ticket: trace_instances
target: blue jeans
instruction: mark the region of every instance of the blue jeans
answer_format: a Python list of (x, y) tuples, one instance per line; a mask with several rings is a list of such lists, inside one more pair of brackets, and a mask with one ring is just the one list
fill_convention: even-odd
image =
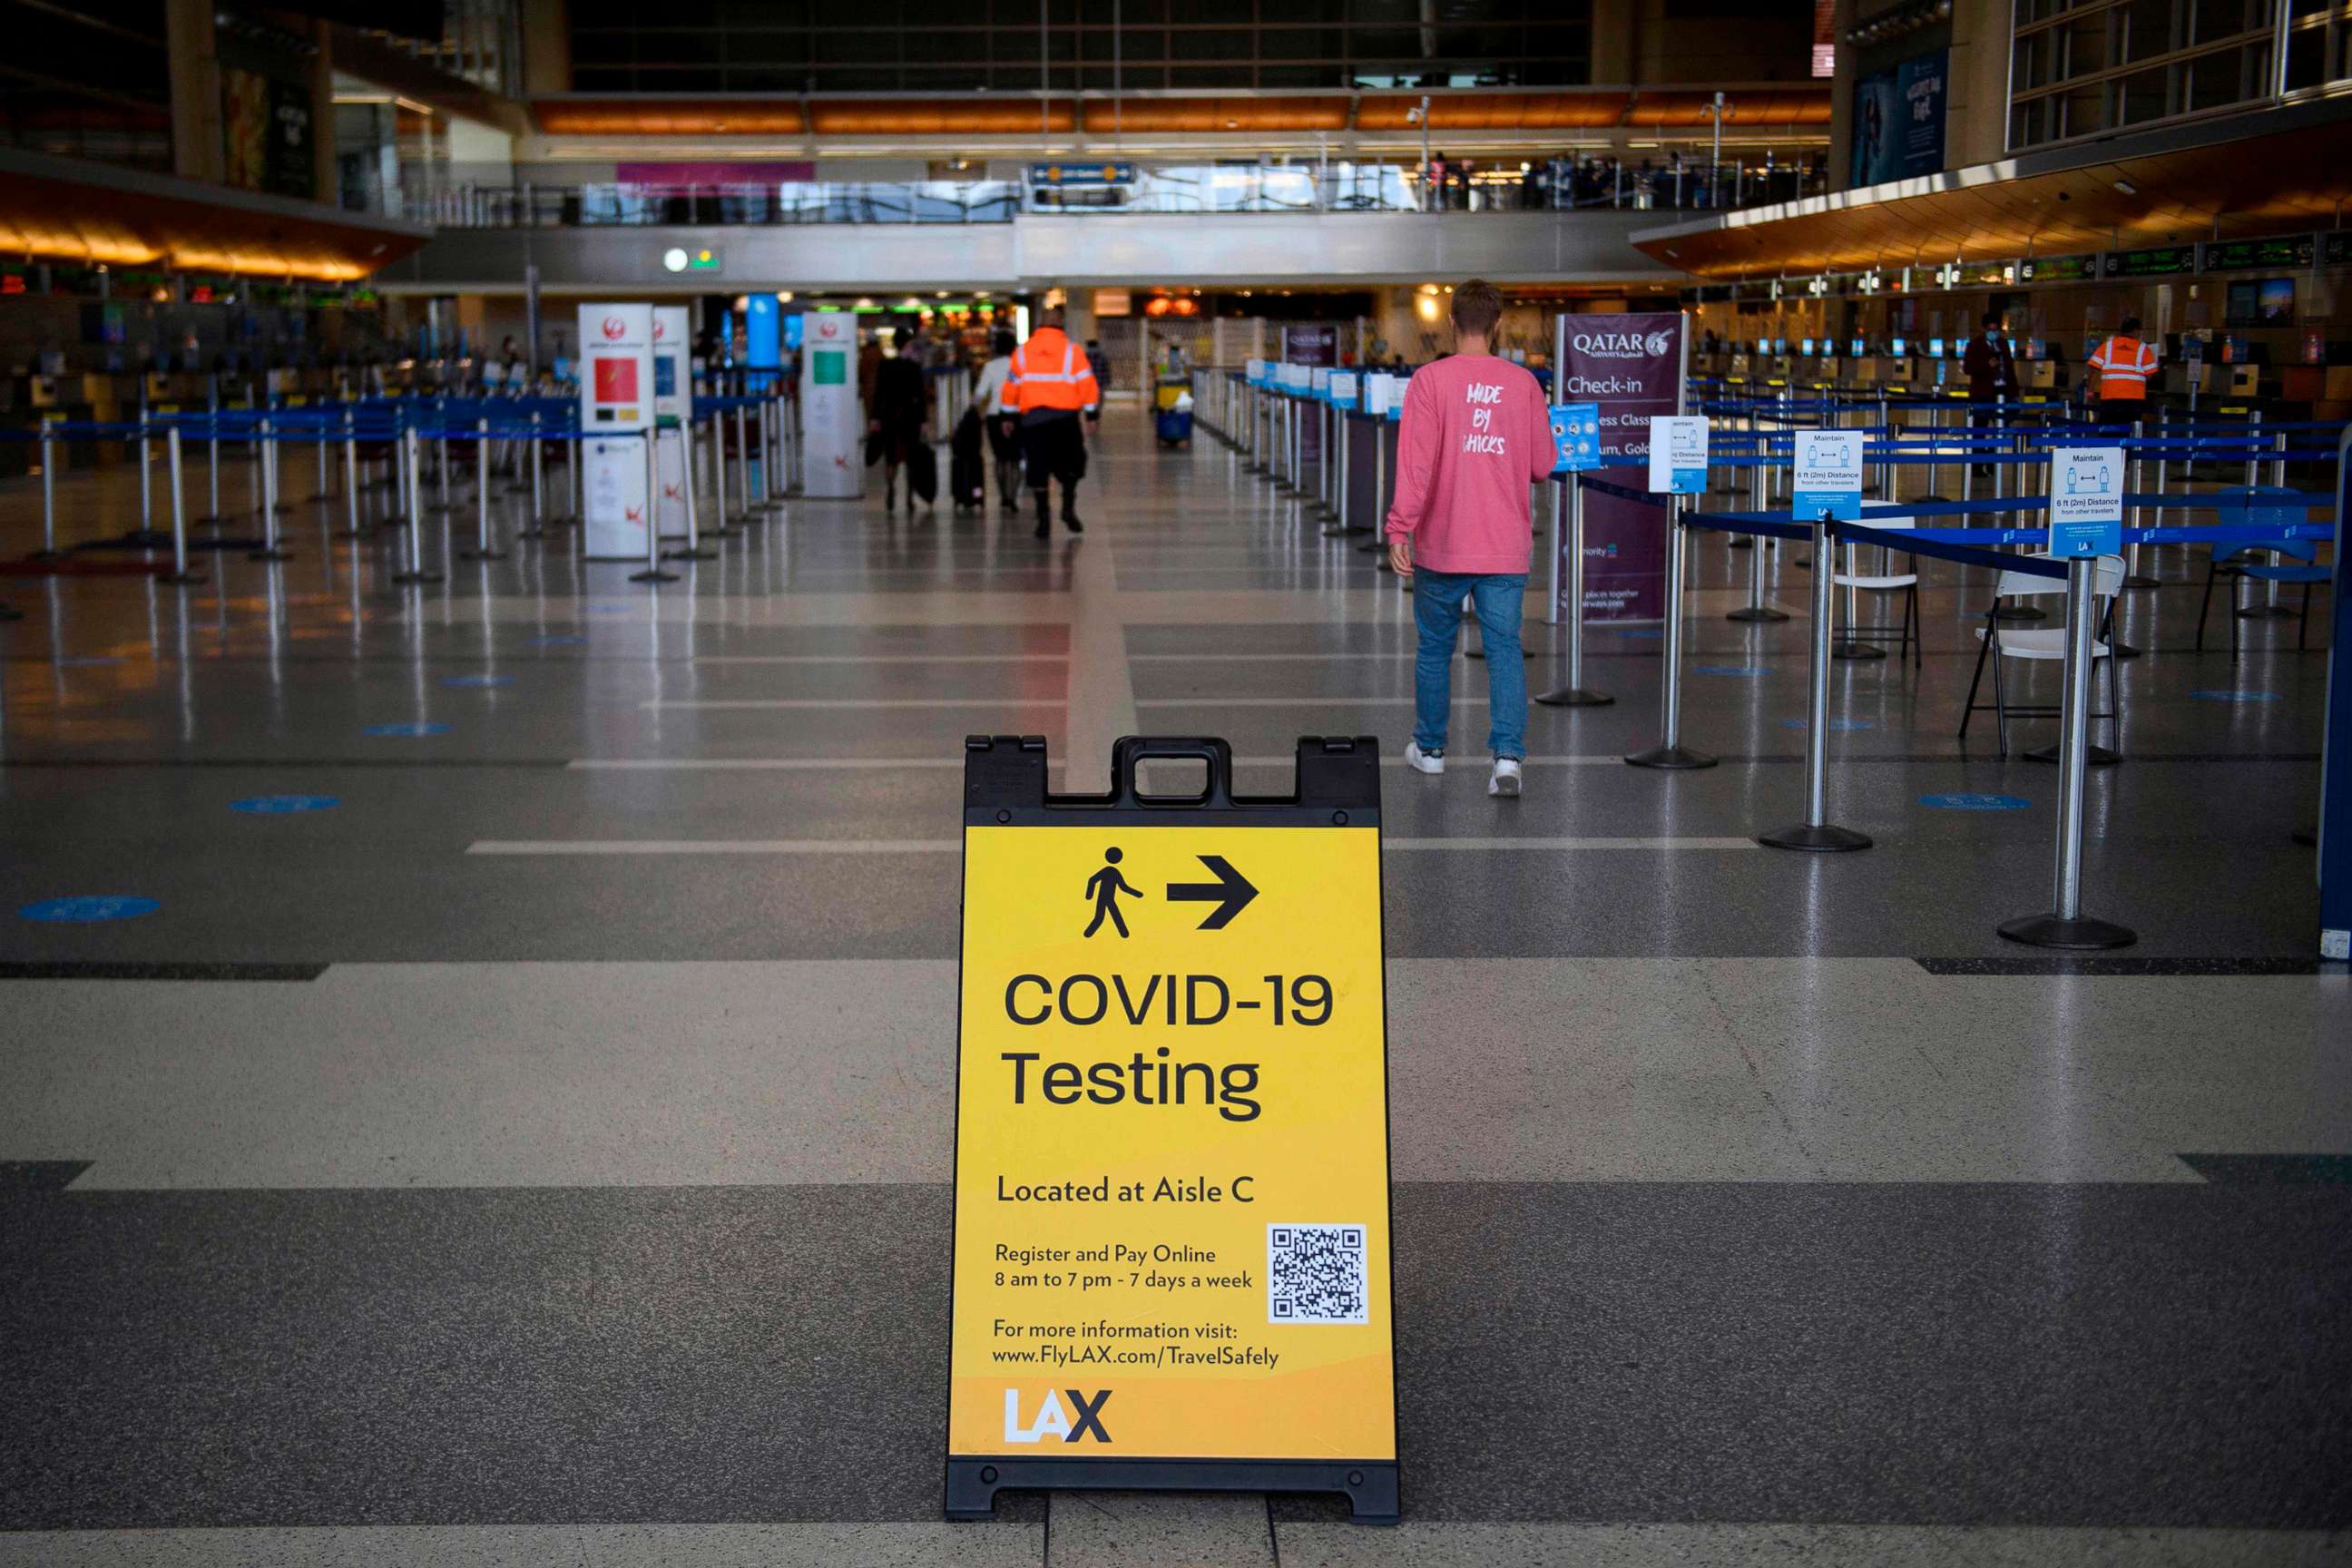
[(1490, 729), (1487, 745), (1494, 757), (1524, 760), (1528, 695), (1519, 644), (1526, 574), (1465, 574), (1443, 573), (1417, 566), (1413, 574), (1414, 610), (1419, 637), (1415, 670), (1416, 743), (1426, 752), (1445, 748), (1451, 703), (1450, 668), (1465, 598), (1473, 602), (1482, 632), (1489, 682)]

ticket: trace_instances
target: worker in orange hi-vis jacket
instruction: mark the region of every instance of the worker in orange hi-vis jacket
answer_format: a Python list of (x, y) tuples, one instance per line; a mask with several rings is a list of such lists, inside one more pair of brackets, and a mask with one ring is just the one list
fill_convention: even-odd
[(2137, 317), (2126, 317), (2116, 333), (2099, 345), (2087, 363), (2093, 375), (2097, 421), (2102, 425), (2135, 425), (2145, 417), (2148, 382), (2158, 369), (2158, 358), (2154, 347), (2138, 338), (2142, 324)]
[(1075, 509), (1075, 491), (1087, 466), (1086, 437), (1080, 419), (1098, 420), (1101, 390), (1085, 353), (1064, 334), (1060, 310), (1048, 309), (1041, 324), (1016, 352), (1001, 396), (1002, 405), (1017, 415), (1028, 484), (1036, 498), (1036, 538), (1046, 539), (1051, 533), (1050, 489), (1057, 478), (1063, 486), (1062, 521), (1072, 534), (1084, 529)]

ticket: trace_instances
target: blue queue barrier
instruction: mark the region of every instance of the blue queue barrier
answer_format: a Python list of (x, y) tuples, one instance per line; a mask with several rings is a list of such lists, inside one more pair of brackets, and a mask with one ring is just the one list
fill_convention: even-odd
[(2352, 431), (2347, 431), (2338, 444), (2331, 648), (2322, 756), (2321, 798), (2315, 857), (2320, 898), (2318, 942), (2320, 958), (2339, 963), (2352, 959), (2352, 596), (2347, 594), (2352, 586), (2352, 532), (2346, 521), (2352, 516)]
[[(1659, 745), (1624, 758), (1637, 767), (1679, 769), (1711, 766), (1717, 759), (1682, 744), (1679, 723), (1682, 535), (1688, 528), (1813, 541), (1822, 565), (1815, 574), (1804, 817), (1798, 825), (1758, 836), (1768, 847), (1816, 852), (1868, 848), (1869, 837), (1829, 823), (1826, 808), (1826, 678), (1830, 659), (1827, 552), (1838, 542), (1870, 545), (2067, 582), (2070, 636), (2060, 713), (2061, 739), (2052, 758), (2060, 767), (2060, 807), (2051, 908), (2002, 922), (1997, 930), (2007, 940), (2062, 951), (2094, 951), (2127, 945), (2137, 938), (2128, 928), (2083, 913), (2084, 775), (2087, 767), (2092, 563), (1995, 553), (2000, 546), (2042, 543), (2047, 529), (2004, 523), (1887, 530), (1824, 517), (1805, 524), (1788, 511), (1685, 512), (1666, 499), (1580, 474), (1569, 477), (1578, 487), (1671, 510), (1667, 602)], [(2336, 489), (2322, 492), (2225, 491), (2189, 496), (2125, 494), (2126, 509), (2215, 511), (2215, 522), (2125, 528), (2125, 542), (2248, 542), (2282, 537), (2336, 540), (2337, 547), (2322, 817), (2319, 834), (2323, 956), (2343, 957), (2352, 936), (2352, 611), (2344, 595), (2352, 577), (2344, 549), (2345, 519), (2352, 496), (2340, 468)], [(1907, 517), (1971, 518), (2047, 510), (2043, 497), (1887, 506)], [(2255, 510), (2305, 512), (2301, 521), (2250, 521)], [(2333, 507), (2332, 521), (2311, 523), (2308, 510)], [(2352, 431), (2347, 431), (2336, 455), (2352, 454)], [(2247, 521), (2229, 521), (2232, 511), (2249, 514)]]

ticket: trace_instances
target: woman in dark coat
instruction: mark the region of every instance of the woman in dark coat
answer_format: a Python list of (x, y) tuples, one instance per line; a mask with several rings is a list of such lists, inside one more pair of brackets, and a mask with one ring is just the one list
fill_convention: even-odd
[[(886, 511), (896, 506), (896, 486), (899, 469), (916, 444), (925, 439), (929, 410), (929, 390), (923, 371), (904, 353), (885, 358), (877, 367), (868, 426), (869, 436), (879, 437), (886, 471)], [(911, 483), (907, 497), (907, 510), (913, 511), (916, 500)]]

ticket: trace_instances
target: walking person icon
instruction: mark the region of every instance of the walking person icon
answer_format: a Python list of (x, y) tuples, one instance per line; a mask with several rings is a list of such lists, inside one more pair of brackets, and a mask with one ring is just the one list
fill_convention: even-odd
[(1120, 893), (1141, 898), (1139, 891), (1128, 884), (1117, 868), (1124, 855), (1119, 848), (1113, 847), (1105, 850), (1105, 866), (1088, 879), (1085, 891), (1095, 902), (1094, 918), (1083, 933), (1086, 938), (1093, 937), (1107, 918), (1115, 925), (1120, 938), (1127, 938), (1129, 933), (1116, 900)]

